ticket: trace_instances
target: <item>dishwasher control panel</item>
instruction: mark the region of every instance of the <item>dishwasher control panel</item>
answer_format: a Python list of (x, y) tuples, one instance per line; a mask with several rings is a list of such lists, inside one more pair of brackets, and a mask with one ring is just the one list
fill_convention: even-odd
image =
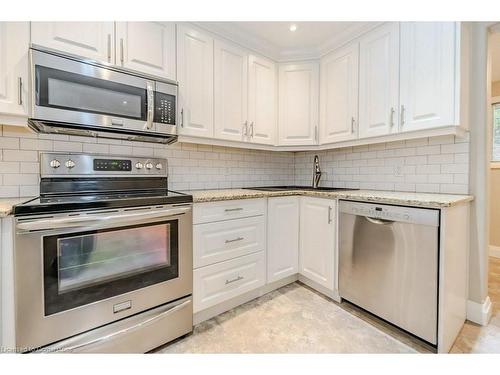
[(414, 207), (398, 206), (383, 204), (378, 204), (340, 200), (339, 212), (360, 216), (397, 222), (402, 222), (420, 224), (424, 225), (439, 226), (439, 209), (433, 209)]

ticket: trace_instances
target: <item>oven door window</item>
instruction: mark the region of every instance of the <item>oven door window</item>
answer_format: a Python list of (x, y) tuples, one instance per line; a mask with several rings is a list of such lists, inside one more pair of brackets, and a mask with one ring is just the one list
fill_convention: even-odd
[(169, 280), (178, 277), (178, 220), (172, 220), (157, 223), (49, 236), (43, 237), (44, 249), (44, 271), (45, 315), (49, 315)]
[(146, 89), (69, 72), (37, 65), (35, 69), (36, 73), (36, 105), (44, 107), (49, 107), (81, 112), (106, 115), (146, 121), (147, 105), (147, 94)]

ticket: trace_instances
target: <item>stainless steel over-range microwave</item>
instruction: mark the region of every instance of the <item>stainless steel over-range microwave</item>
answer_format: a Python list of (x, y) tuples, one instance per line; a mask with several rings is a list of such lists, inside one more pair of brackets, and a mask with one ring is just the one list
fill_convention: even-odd
[(57, 133), (167, 143), (171, 143), (177, 140), (177, 94), (178, 86), (175, 81), (155, 77), (109, 65), (86, 60), (33, 46), (30, 50), (31, 68), (31, 95), (32, 111), (28, 123), (33, 130), (44, 133)]

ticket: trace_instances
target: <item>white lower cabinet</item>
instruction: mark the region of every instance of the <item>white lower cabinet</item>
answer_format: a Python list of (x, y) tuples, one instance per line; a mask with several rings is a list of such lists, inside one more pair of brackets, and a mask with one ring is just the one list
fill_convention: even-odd
[(265, 285), (265, 251), (260, 252), (240, 257), (227, 261), (200, 268), (194, 270), (193, 275), (193, 313), (198, 312)]
[(336, 235), (335, 217), (336, 207), (336, 200), (310, 197), (301, 197), (300, 204), (300, 237), (299, 260), (299, 273), (317, 284), (331, 291), (336, 291), (335, 263)]
[(267, 226), (268, 234), (267, 267), (267, 282), (270, 283), (298, 273), (299, 237), (299, 196), (291, 196), (289, 197), (280, 197), (268, 198), (268, 217)]
[(195, 225), (193, 229), (193, 265), (195, 269), (204, 266), (232, 258), (263, 250), (265, 247), (265, 222), (262, 216), (254, 217), (210, 223)]

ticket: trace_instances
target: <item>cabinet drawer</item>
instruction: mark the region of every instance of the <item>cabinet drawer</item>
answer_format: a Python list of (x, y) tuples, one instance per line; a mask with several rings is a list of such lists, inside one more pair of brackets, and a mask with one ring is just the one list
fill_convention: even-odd
[(257, 216), (247, 218), (195, 225), (193, 227), (193, 247), (194, 257), (193, 262), (194, 268), (196, 268), (231, 259), (244, 255), (259, 251), (265, 250), (265, 220), (264, 216)]
[(255, 199), (235, 200), (201, 203), (195, 204), (193, 210), (193, 223), (195, 224), (219, 221), (231, 219), (262, 215), (266, 212), (266, 203), (264, 198)]
[(218, 304), (264, 285), (265, 283), (265, 253), (264, 251), (252, 254), (224, 262), (196, 269), (193, 274), (193, 312), (195, 313)]

